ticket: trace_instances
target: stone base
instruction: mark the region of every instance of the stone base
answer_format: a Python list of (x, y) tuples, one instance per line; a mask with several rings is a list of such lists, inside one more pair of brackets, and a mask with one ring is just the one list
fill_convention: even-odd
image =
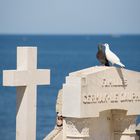
[(63, 140), (138, 140), (138, 135), (137, 137), (135, 132), (136, 124), (135, 126), (136, 117), (138, 116), (126, 116), (126, 111), (118, 110), (112, 110), (108, 111), (105, 111), (101, 113), (100, 112), (100, 117), (96, 118), (82, 118), (84, 119), (78, 118), (66, 118), (64, 119), (63, 134)]

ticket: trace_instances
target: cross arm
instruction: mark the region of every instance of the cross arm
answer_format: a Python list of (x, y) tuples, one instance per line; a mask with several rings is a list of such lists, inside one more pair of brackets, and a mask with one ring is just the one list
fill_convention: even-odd
[(39, 70), (26, 71), (22, 70), (24, 71), (18, 70), (4, 70), (3, 73), (3, 85), (6, 86), (25, 86), (33, 84), (34, 85), (46, 85), (50, 84), (50, 70), (46, 69), (37, 69)]

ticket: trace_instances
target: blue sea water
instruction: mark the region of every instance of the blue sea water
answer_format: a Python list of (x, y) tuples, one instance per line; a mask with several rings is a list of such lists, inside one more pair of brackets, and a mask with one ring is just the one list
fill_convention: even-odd
[[(15, 87), (2, 87), (2, 70), (11, 69), (16, 69), (16, 46), (38, 46), (38, 68), (51, 69), (51, 84), (48, 86), (39, 86), (37, 96), (37, 140), (42, 140), (53, 128), (55, 124), (55, 103), (57, 95), (58, 90), (63, 87), (61, 86), (65, 81), (65, 77), (71, 72), (90, 67), (100, 64), (96, 59), (97, 45), (99, 43), (104, 43), (106, 42), (110, 44), (111, 48), (120, 58), (125, 65), (127, 69), (135, 70), (136, 71), (140, 71), (140, 35), (136, 35), (130, 36), (131, 35), (121, 36), (110, 36), (82, 35), (51, 35), (53, 36), (45, 35), (0, 35), (0, 84), (1, 82), (0, 91), (0, 140), (15, 140), (16, 106), (16, 91)], [(140, 120), (137, 121), (140, 122)]]

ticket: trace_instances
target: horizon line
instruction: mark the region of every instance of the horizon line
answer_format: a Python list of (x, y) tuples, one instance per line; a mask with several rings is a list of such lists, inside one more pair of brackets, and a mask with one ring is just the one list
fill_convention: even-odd
[(0, 36), (9, 36), (7, 35), (12, 36), (17, 36), (15, 35), (22, 36), (117, 36), (115, 37), (124, 36), (139, 36), (140, 34), (140, 33), (130, 34), (131, 33), (127, 34), (47, 34), (39, 33), (41, 34), (37, 33), (39, 34), (35, 33), (29, 33), (31, 34), (27, 33), (28, 34), (22, 33), (24, 34), (20, 33), (22, 34), (16, 33), (18, 34), (14, 33), (0, 33)]

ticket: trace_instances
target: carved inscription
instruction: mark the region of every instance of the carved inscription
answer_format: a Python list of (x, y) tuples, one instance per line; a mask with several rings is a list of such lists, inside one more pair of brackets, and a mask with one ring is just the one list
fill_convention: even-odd
[[(91, 93), (89, 93), (85, 90), (87, 87), (85, 88), (84, 86), (83, 91), (84, 91), (83, 94), (83, 104), (96, 104), (113, 103), (133, 103), (140, 102), (140, 96), (139, 96), (135, 93), (134, 92), (130, 92), (126, 93), (125, 91), (121, 93), (118, 92), (119, 93), (97, 93), (96, 91)], [(125, 90), (128, 86), (128, 81), (126, 79), (122, 79), (121, 83), (120, 81), (110, 81), (104, 78), (105, 79), (102, 79), (101, 89), (102, 88), (119, 88), (123, 87)], [(117, 89), (115, 90), (117, 91)]]
[(122, 79), (122, 83), (118, 84), (114, 84), (113, 82), (109, 81), (108, 81), (105, 79), (102, 80), (102, 85), (101, 86), (106, 88), (107, 87), (121, 87), (126, 88), (128, 86), (127, 81), (126, 79)]
[(93, 94), (83, 95), (83, 103), (86, 104), (96, 104), (111, 103), (126, 103), (124, 102), (131, 103), (140, 102), (140, 97), (138, 96), (134, 93), (121, 93), (117, 94), (116, 92), (116, 94), (112, 93), (108, 94), (109, 93), (102, 93), (100, 94)]

